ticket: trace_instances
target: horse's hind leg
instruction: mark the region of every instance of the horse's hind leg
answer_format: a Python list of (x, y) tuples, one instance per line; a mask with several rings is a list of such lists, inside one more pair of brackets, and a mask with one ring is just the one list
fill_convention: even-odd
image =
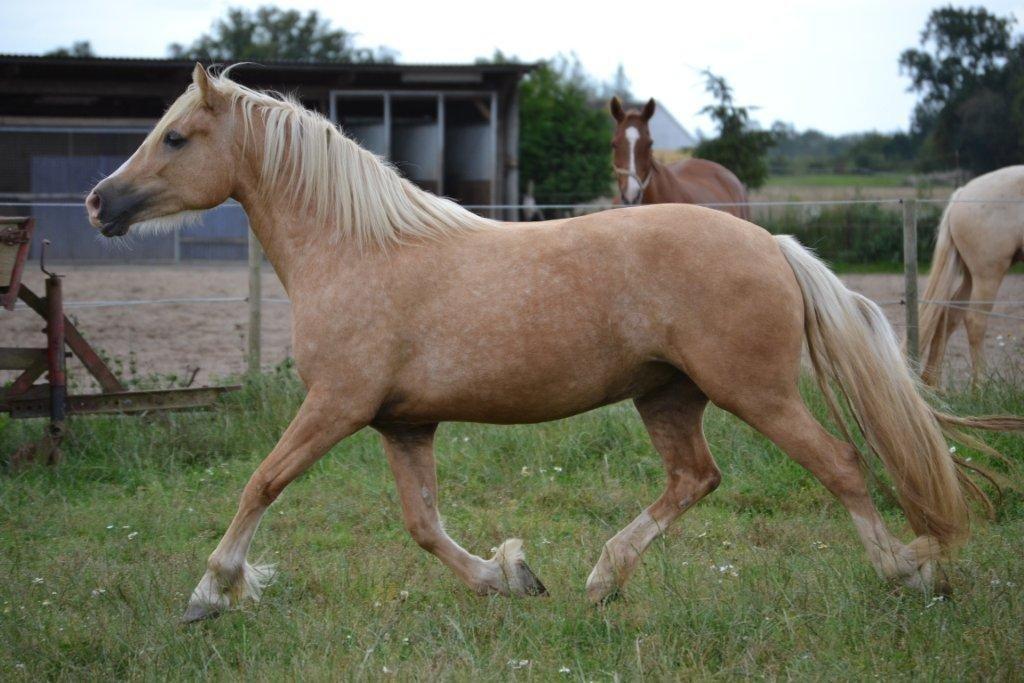
[(446, 565), (469, 587), (480, 594), (497, 593), (504, 595), (545, 595), (547, 590), (526, 564), (519, 539), (511, 539), (502, 544), (493, 558), (488, 561), (469, 553), (452, 540), (443, 530), (437, 507), (437, 486), (433, 442), (436, 424), (413, 428), (381, 429), (388, 461), (396, 480), (406, 527), (413, 538), (421, 547), (435, 555)]
[(887, 579), (898, 579), (910, 587), (929, 589), (933, 578), (933, 561), (939, 553), (938, 545), (929, 537), (923, 536), (908, 545), (903, 544), (888, 532), (870, 497), (861, 467), (860, 456), (853, 446), (832, 437), (810, 413), (794, 387), (790, 395), (776, 398), (766, 393), (756, 405), (735, 411), (737, 415), (763, 433), (791, 457), (808, 470), (837, 498), (850, 514), (871, 561), (879, 575)]
[(641, 556), (653, 540), (692, 505), (717, 487), (721, 476), (713, 460), (702, 431), (702, 418), (707, 399), (688, 379), (680, 381), (636, 400), (635, 404), (648, 431), (654, 447), (663, 458), (668, 480), (662, 496), (604, 545), (600, 559), (590, 574), (586, 584), (588, 598), (595, 602), (601, 601), (623, 586), (635, 569)]
[(974, 274), (974, 284), (970, 299), (970, 309), (965, 312), (965, 320), (972, 364), (972, 384), (976, 384), (981, 379), (985, 372), (984, 341), (988, 324), (988, 315), (994, 306), (991, 302), (995, 300), (1006, 270), (1001, 266), (996, 269)]

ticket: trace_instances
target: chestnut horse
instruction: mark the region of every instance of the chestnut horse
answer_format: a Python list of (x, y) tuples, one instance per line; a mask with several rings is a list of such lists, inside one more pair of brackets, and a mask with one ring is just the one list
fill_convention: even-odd
[[(957, 418), (934, 410), (922, 399), (886, 318), (872, 302), (847, 290), (825, 266), (790, 237), (778, 237), (723, 212), (685, 205), (638, 207), (540, 223), (499, 224), (421, 190), (297, 101), (254, 91), (196, 65), (191, 84), (123, 167), (97, 185), (86, 200), (90, 221), (106, 236), (123, 235), (131, 228), (168, 228), (231, 197), (239, 201), (293, 303), (295, 361), (308, 393), (290, 426), (244, 488), (235, 517), (210, 558), (183, 619), (190, 621), (212, 616), (246, 599), (257, 599), (272, 573), (245, 560), (260, 519), (282, 490), (340, 440), (367, 426), (378, 430), (399, 492), (405, 525), (414, 539), (478, 593), (543, 594), (546, 589), (527, 567), (519, 539), (505, 541), (490, 560), (469, 553), (448, 536), (440, 521), (434, 455), (434, 432), (441, 421), (528, 423), (557, 419), (631, 398), (667, 468), (667, 485), (662, 496), (605, 544), (586, 585), (589, 598), (601, 601), (626, 582), (643, 552), (673, 521), (716, 487), (721, 477), (702, 434), (702, 415), (711, 400), (764, 433), (820, 480), (847, 508), (878, 573), (927, 590), (939, 550), (952, 547), (967, 534), (968, 508), (943, 431), (965, 426), (1000, 428), (1024, 426), (1017, 418)], [(889, 470), (918, 539), (906, 545), (889, 533), (870, 498), (857, 449), (826, 431), (806, 408), (798, 389), (802, 345), (806, 343), (823, 388), (840, 387), (869, 444)]]
[(641, 110), (624, 110), (618, 97), (611, 97), (610, 110), (616, 124), (612, 142), (614, 167), (620, 192), (621, 202), (627, 205), (669, 203), (681, 203), (709, 205), (749, 221), (750, 215), (746, 189), (741, 181), (725, 167), (712, 161), (696, 158), (686, 159), (665, 166), (654, 158), (649, 123), (657, 105), (652, 97)]
[(936, 387), (941, 382), (941, 367), (948, 339), (962, 321), (966, 328), (972, 364), (971, 377), (975, 385), (984, 372), (984, 340), (990, 312), (1004, 277), (1014, 262), (1024, 260), (1024, 166), (1018, 165), (997, 170), (974, 179), (953, 193), (941, 219), (928, 282), (920, 307), (920, 345), (924, 359), (923, 380)]

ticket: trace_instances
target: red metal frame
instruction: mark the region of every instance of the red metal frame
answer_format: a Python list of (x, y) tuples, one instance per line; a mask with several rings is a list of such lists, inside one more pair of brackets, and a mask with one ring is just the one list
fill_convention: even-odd
[(34, 218), (27, 217), (25, 218), (0, 218), (0, 223), (14, 223), (20, 225), (22, 234), (17, 237), (19, 246), (11, 276), (10, 282), (6, 284), (6, 292), (0, 293), (0, 306), (9, 310), (13, 310), (17, 297), (25, 262), (27, 258), (35, 223)]
[[(7, 412), (13, 417), (49, 417), (50, 423), (46, 437), (37, 445), (25, 445), (11, 456), (12, 467), (32, 459), (44, 459), (52, 464), (60, 460), (59, 444), (64, 433), (64, 422), (69, 413), (95, 414), (100, 413), (141, 413), (156, 410), (187, 410), (210, 406), (221, 393), (239, 387), (216, 387), (143, 391), (128, 391), (63, 312), (62, 277), (45, 269), (45, 240), (40, 266), (47, 275), (45, 297), (40, 297), (20, 282), (34, 224), (31, 218), (1, 219), (24, 228), (14, 238), (18, 247), (10, 284), (1, 301), (6, 308), (13, 309), (15, 300), (19, 299), (46, 321), (47, 348), (0, 348), (0, 361), (7, 360), (7, 367), (0, 363), (0, 369), (21, 369), (21, 373), (6, 391), (0, 390), (0, 412)], [(102, 394), (67, 396), (66, 345), (102, 387)], [(34, 383), (45, 372), (48, 376), (45, 384)]]

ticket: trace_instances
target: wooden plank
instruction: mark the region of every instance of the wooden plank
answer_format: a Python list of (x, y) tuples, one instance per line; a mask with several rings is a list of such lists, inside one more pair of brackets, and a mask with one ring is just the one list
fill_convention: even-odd
[[(208, 408), (224, 393), (241, 388), (235, 385), (224, 387), (210, 387), (149, 391), (137, 391), (69, 396), (67, 400), (69, 415), (102, 414), (133, 414), (160, 411), (181, 411)], [(45, 395), (35, 395), (31, 397), (21, 397), (6, 399), (3, 406), (15, 420), (50, 416), (49, 398)]]
[(30, 368), (38, 362), (41, 356), (45, 362), (46, 349), (7, 347), (0, 347), (0, 370), (24, 370)]
[(903, 200), (903, 239), (905, 290), (905, 305), (907, 344), (907, 355), (912, 364), (916, 365), (919, 359), (918, 280), (917, 220), (915, 199)]
[(247, 360), (248, 371), (251, 375), (260, 373), (261, 368), (261, 303), (262, 299), (261, 286), (261, 274), (263, 255), (262, 247), (251, 230), (248, 234), (248, 247), (249, 289), (248, 294), (249, 314)]

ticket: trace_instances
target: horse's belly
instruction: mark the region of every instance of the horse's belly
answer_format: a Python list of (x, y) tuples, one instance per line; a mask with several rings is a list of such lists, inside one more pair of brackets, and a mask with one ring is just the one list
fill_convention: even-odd
[(679, 371), (666, 363), (650, 362), (627, 368), (615, 368), (593, 364), (584, 372), (537, 372), (525, 367), (499, 378), (483, 376), (467, 382), (439, 382), (429, 386), (398, 386), (381, 407), (375, 422), (381, 424), (395, 423), (414, 424), (448, 421), (461, 421), (503, 424), (532, 423), (563, 418), (646, 393), (679, 375)]

